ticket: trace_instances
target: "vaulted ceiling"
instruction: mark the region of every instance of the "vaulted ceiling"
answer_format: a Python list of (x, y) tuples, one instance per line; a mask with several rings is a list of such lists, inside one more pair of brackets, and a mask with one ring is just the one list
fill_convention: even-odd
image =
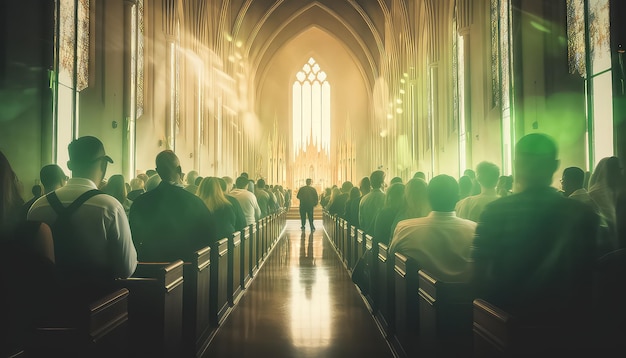
[(322, 29), (342, 43), (355, 60), (371, 88), (378, 75), (383, 51), (383, 36), (385, 25), (385, 19), (388, 15), (391, 0), (269, 0), (230, 0), (230, 6), (232, 27), (231, 32), (234, 42), (240, 43), (243, 57), (247, 59), (250, 66), (250, 73), (255, 75), (255, 81), (257, 85), (275, 54), (291, 40), (312, 27)]

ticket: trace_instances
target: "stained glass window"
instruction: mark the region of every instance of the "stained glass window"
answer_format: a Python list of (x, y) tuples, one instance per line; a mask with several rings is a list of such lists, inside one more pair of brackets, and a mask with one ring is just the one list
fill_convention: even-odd
[(144, 108), (144, 48), (145, 44), (144, 39), (145, 33), (144, 10), (144, 0), (139, 0), (137, 3), (137, 22), (138, 26), (137, 41), (137, 77), (136, 108), (136, 117), (138, 118), (142, 116)]
[(499, 66), (500, 62), (499, 49), (499, 0), (491, 0), (490, 16), (491, 22), (491, 65), (492, 87), (492, 103), (494, 107), (500, 105), (500, 81)]
[(611, 68), (610, 39), (610, 28), (609, 5), (609, 0), (589, 0), (589, 32), (591, 48), (592, 69), (592, 73), (596, 74), (607, 69)]
[(76, 88), (79, 92), (88, 86), (89, 78), (89, 26), (90, 19), (89, 14), (89, 0), (79, 0), (77, 4), (78, 6), (77, 37), (76, 48), (77, 62), (77, 71)]
[(292, 87), (293, 109), (293, 144), (294, 154), (301, 150), (306, 151), (307, 144), (311, 143), (316, 146), (318, 151), (325, 151), (328, 155), (330, 151), (330, 94), (331, 89), (325, 73), (314, 59), (311, 57), (298, 73)]
[(584, 0), (567, 0), (567, 25), (568, 47), (568, 54), (569, 70), (572, 74), (577, 73), (584, 77), (586, 74), (585, 39), (584, 20)]
[(58, 3), (60, 7), (59, 12), (59, 31), (58, 35), (59, 49), (58, 57), (59, 65), (58, 74), (59, 72), (58, 82), (73, 89), (74, 66), (75, 60), (74, 56), (75, 44), (75, 13), (74, 0), (62, 0)]

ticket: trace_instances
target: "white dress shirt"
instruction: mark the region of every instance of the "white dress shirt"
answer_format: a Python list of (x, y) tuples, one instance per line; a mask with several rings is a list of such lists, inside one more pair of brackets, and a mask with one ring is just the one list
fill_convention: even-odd
[[(111, 269), (116, 276), (124, 278), (131, 276), (135, 270), (137, 263), (137, 254), (133, 243), (128, 220), (123, 206), (112, 196), (105, 194), (100, 194), (89, 199), (73, 214), (72, 220), (75, 230), (75, 234), (90, 242), (89, 247), (91, 251), (84, 253), (92, 264), (94, 269)], [(82, 194), (97, 187), (91, 180), (83, 178), (71, 178), (65, 186), (54, 191), (63, 205), (67, 207)], [(45, 196), (41, 196), (32, 206), (28, 214), (28, 220), (41, 221), (51, 225), (56, 221), (57, 215)]]
[(491, 202), (499, 198), (494, 188), (493, 190), (487, 190), (477, 195), (467, 197), (459, 201), (456, 205), (455, 210), (457, 217), (474, 221), (474, 222), (478, 222), (480, 216), (484, 210), (485, 206)]
[(437, 279), (449, 282), (467, 282), (471, 277), (470, 265), (471, 259), (470, 253), (475, 230), (477, 224), (472, 221), (456, 217), (455, 212), (439, 212), (433, 211), (426, 217), (403, 220), (398, 223), (394, 232), (390, 247), (390, 253), (399, 252), (417, 261), (419, 267), (434, 275)]
[(240, 204), (246, 219), (246, 225), (254, 224), (257, 220), (261, 218), (261, 210), (258, 204), (256, 196), (251, 192), (246, 189), (239, 189), (237, 188), (232, 190), (229, 194), (238, 200)]

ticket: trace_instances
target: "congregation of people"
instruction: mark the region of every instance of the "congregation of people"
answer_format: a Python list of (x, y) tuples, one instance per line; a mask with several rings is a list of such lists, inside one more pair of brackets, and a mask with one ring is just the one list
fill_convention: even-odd
[[(85, 136), (74, 140), (68, 145), (70, 177), (56, 164), (45, 165), (40, 172), (40, 183), (32, 187), (33, 198), (25, 202), (20, 193), (22, 184), (5, 155), (0, 151), (0, 184), (2, 191), (0, 210), (0, 282), (11, 294), (1, 295), (0, 307), (7, 308), (2, 310), (3, 333), (0, 346), (1, 355), (10, 354), (12, 348), (23, 346), (27, 331), (39, 320), (58, 309), (62, 291), (74, 293), (77, 299), (92, 297), (108, 292), (117, 278), (131, 278), (139, 262), (171, 262), (179, 259), (188, 260), (194, 252), (234, 233), (290, 204), (292, 193), (281, 186), (267, 185), (261, 177), (255, 182), (244, 172), (235, 181), (230, 177), (202, 177), (195, 171), (184, 174), (177, 156), (172, 150), (164, 150), (155, 157), (156, 167), (127, 180), (119, 173), (106, 179), (107, 167), (115, 162), (105, 152), (103, 143), (97, 137)], [(65, 309), (71, 310), (73, 302), (63, 302)]]
[[(398, 252), (416, 261), (419, 266), (444, 281), (470, 283), (476, 297), (480, 297), (525, 320), (575, 321), (577, 328), (583, 322), (592, 322), (592, 269), (608, 255), (626, 248), (626, 185), (620, 160), (614, 156), (601, 159), (591, 174), (575, 166), (562, 169), (559, 189), (552, 184), (559, 167), (558, 149), (553, 139), (543, 134), (530, 134), (520, 139), (515, 148), (515, 176), (503, 176), (497, 164), (481, 162), (458, 179), (442, 173), (428, 180), (422, 171), (406, 182), (395, 176), (387, 187), (385, 171), (375, 170), (356, 185), (348, 181), (325, 190), (319, 197), (310, 180), (298, 192), (302, 231), (307, 223), (314, 231), (313, 208), (319, 204), (330, 214), (339, 217), (373, 237), (374, 242), (387, 245), (391, 254)], [(4, 266), (0, 272), (3, 285), (20, 295), (2, 295), (0, 306), (14, 308), (3, 312), (2, 320), (14, 329), (2, 337), (2, 348), (19, 345), (27, 328), (55, 301), (49, 295), (52, 286), (72, 282), (86, 295), (104, 288), (115, 279), (131, 277), (139, 262), (165, 262), (189, 258), (190, 254), (254, 223), (261, 218), (291, 205), (291, 191), (267, 184), (263, 178), (252, 180), (245, 172), (234, 180), (230, 177), (201, 177), (195, 170), (184, 174), (178, 157), (172, 150), (164, 150), (155, 157), (155, 168), (128, 180), (118, 174), (105, 179), (108, 166), (114, 163), (97, 137), (85, 136), (74, 140), (68, 145), (70, 177), (56, 164), (41, 167), (40, 184), (32, 188), (33, 197), (25, 203), (20, 194), (20, 182), (6, 157), (0, 152), (2, 198), (0, 209), (0, 259)]]
[[(418, 267), (442, 281), (467, 283), (474, 297), (483, 299), (528, 324), (568, 327), (566, 337), (573, 342), (588, 342), (585, 336), (599, 319), (598, 313), (612, 309), (599, 307), (607, 297), (597, 297), (598, 266), (625, 267), (626, 247), (625, 215), (626, 183), (620, 161), (616, 156), (601, 159), (591, 174), (578, 167), (568, 167), (561, 171), (560, 188), (552, 183), (559, 168), (558, 149), (554, 140), (544, 134), (530, 134), (520, 139), (515, 148), (515, 176), (501, 175), (499, 166), (483, 160), (473, 170), (468, 168), (458, 180), (446, 174), (436, 175), (427, 182), (423, 172), (418, 172), (405, 183), (394, 177), (386, 187), (384, 171), (378, 170), (362, 180), (358, 188), (349, 182), (327, 189), (320, 200), (328, 214), (342, 219), (372, 237), (373, 245), (386, 244), (391, 257), (397, 252), (415, 261)], [(358, 285), (363, 276), (362, 269), (368, 266), (356, 264), (352, 277)], [(614, 286), (614, 293), (625, 290)], [(624, 280), (616, 285), (624, 287)]]

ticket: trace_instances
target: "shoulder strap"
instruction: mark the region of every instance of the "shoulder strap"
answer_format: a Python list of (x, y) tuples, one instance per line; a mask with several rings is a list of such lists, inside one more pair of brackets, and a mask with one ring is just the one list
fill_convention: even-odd
[(50, 204), (57, 214), (58, 215), (70, 215), (74, 212), (83, 204), (92, 197), (99, 194), (102, 194), (103, 192), (97, 189), (92, 189), (82, 194), (73, 202), (67, 207), (63, 206), (55, 192), (52, 192), (46, 195), (47, 198)]

